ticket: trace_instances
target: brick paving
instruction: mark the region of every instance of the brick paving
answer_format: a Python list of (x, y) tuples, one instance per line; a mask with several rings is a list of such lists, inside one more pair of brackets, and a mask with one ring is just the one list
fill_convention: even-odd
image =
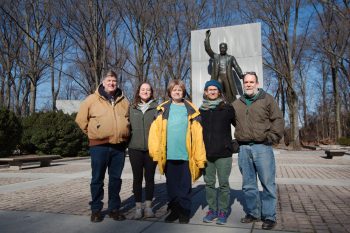
[[(66, 161), (68, 162), (62, 162), (58, 163), (53, 162), (52, 166), (48, 167), (41, 167), (40, 168), (39, 163), (31, 165), (24, 165), (22, 170), (14, 171), (17, 173), (53, 173), (70, 174), (85, 171), (90, 171), (90, 164), (87, 163), (77, 162), (72, 163), (71, 161)], [(0, 174), (3, 173), (12, 173), (15, 172), (9, 169), (0, 169)]]
[[(277, 217), (278, 223), (275, 230), (303, 232), (350, 232), (350, 184), (350, 156), (337, 157), (331, 160), (323, 158), (324, 151), (305, 151), (297, 152), (281, 151), (276, 155), (277, 173), (277, 178), (292, 179), (294, 183), (277, 183), (278, 194)], [(88, 203), (90, 199), (89, 187), (90, 177), (89, 179), (90, 169), (89, 160), (83, 161), (63, 162), (51, 167), (40, 168), (36, 167), (26, 169), (19, 171), (10, 171), (6, 169), (0, 169), (0, 210), (27, 211), (72, 214), (86, 216), (90, 214)], [(78, 178), (74, 177), (63, 182), (44, 185), (6, 193), (1, 191), (3, 187), (21, 183), (35, 182), (38, 178), (32, 178), (31, 174), (42, 174), (44, 179), (47, 173), (62, 175), (73, 174), (87, 172), (84, 176)], [(166, 214), (166, 191), (164, 178), (159, 179), (160, 175), (156, 175), (156, 183), (154, 204), (158, 220)], [(129, 170), (130, 175), (123, 179), (121, 194), (123, 208), (128, 218), (131, 219), (133, 211), (132, 182), (130, 170), (127, 164), (125, 170)], [(236, 157), (233, 161), (232, 182), (239, 188), (240, 180)], [(205, 195), (203, 182), (196, 182), (193, 194), (194, 198)], [(320, 180), (325, 184), (319, 185), (313, 184), (314, 179)], [(261, 229), (261, 222), (254, 223), (254, 229)], [(206, 212), (198, 208), (197, 213), (201, 216)], [(341, 185), (331, 184), (334, 180), (339, 181)], [(232, 190), (232, 192), (241, 192), (241, 190)], [(107, 198), (107, 191), (105, 191), (105, 201)], [(1, 173), (8, 176), (3, 178)]]
[(327, 232), (348, 232), (349, 230), (347, 222), (350, 216), (350, 187), (319, 186), (317, 185), (284, 185), (278, 184), (278, 199), (277, 214), (279, 223), (276, 229), (291, 231), (308, 232), (318, 232), (322, 230), (327, 230)]
[(0, 176), (0, 186), (3, 185), (7, 185), (12, 184), (25, 182), (35, 180), (37, 179), (31, 178), (20, 178), (16, 177), (8, 178), (1, 178)]
[(347, 167), (314, 167), (292, 166), (294, 167), (282, 165), (284, 166), (277, 166), (276, 168), (277, 178), (298, 178), (315, 179), (313, 178), (320, 179), (350, 179), (350, 169)]
[[(89, 178), (77, 178), (57, 185), (53, 184), (43, 187), (35, 188), (23, 191), (17, 191), (10, 194), (0, 194), (0, 209), (2, 210), (43, 212), (82, 215), (90, 215), (90, 210), (87, 204), (90, 200), (89, 184), (90, 180)], [(123, 211), (125, 212), (128, 219), (132, 219), (134, 203), (132, 196), (132, 179), (123, 179), (122, 188), (120, 194), (122, 201)], [(164, 183), (158, 181), (155, 185), (155, 191), (153, 204), (155, 207), (156, 213), (156, 217), (161, 217), (165, 215), (167, 211), (166, 208), (166, 188)], [(195, 185), (193, 194), (196, 194), (201, 188), (197, 188), (197, 190)], [(105, 187), (108, 187), (108, 178), (105, 182)], [(104, 197), (104, 202), (107, 202), (108, 197)], [(105, 190), (105, 196), (107, 196), (107, 190)]]

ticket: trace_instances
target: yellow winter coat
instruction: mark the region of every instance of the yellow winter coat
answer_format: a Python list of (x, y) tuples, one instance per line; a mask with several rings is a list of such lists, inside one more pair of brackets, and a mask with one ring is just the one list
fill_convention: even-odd
[[(203, 143), (202, 127), (199, 121), (200, 117), (200, 112), (195, 108), (193, 104), (185, 100), (185, 104), (188, 114), (188, 126), (186, 136), (186, 146), (189, 157), (189, 166), (192, 179), (193, 182), (197, 180), (201, 175), (201, 169), (205, 168), (206, 158), (206, 154), (204, 142)], [(166, 101), (157, 107), (158, 115), (152, 124), (150, 129), (149, 136), (148, 144), (149, 148), (149, 153), (153, 160), (158, 162), (158, 166), (161, 174), (164, 174), (165, 166), (166, 162), (167, 128), (167, 122), (169, 115), (171, 101)]]

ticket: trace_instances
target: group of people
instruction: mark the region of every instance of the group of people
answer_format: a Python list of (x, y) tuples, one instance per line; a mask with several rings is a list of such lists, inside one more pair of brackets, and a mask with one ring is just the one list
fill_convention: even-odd
[[(238, 163), (243, 179), (242, 188), (246, 202), (246, 216), (241, 219), (242, 224), (263, 220), (263, 229), (272, 229), (276, 223), (276, 200), (275, 163), (272, 144), (278, 142), (282, 136), (284, 125), (283, 116), (272, 96), (260, 89), (257, 75), (253, 72), (242, 74), (244, 94), (232, 103), (225, 99), (222, 84), (216, 80), (211, 80), (205, 83), (203, 101), (199, 109), (186, 99), (186, 85), (180, 80), (172, 80), (167, 88), (168, 100), (158, 105), (155, 99), (152, 86), (148, 83), (143, 83), (138, 86), (131, 106), (118, 86), (116, 73), (110, 70), (104, 77), (96, 92), (83, 101), (76, 118), (78, 125), (89, 138), (92, 174), (91, 185), (91, 222), (99, 222), (103, 220), (102, 214), (104, 190), (104, 179), (107, 168), (109, 173), (108, 194), (108, 215), (115, 220), (124, 220), (125, 216), (120, 210), (121, 204), (120, 193), (122, 181), (121, 176), (125, 159), (125, 152), (127, 147), (133, 174), (133, 189), (135, 204), (134, 219), (151, 218), (155, 216), (152, 206), (154, 194), (154, 176), (157, 165), (161, 174), (165, 174), (168, 199), (168, 208), (169, 212), (164, 222), (173, 222), (188, 223), (191, 215), (191, 194), (192, 184), (203, 174), (205, 183), (206, 198), (209, 208), (202, 221), (207, 223), (215, 221), (219, 224), (225, 224), (230, 211), (230, 194), (229, 177), (232, 166), (232, 154), (236, 152), (232, 138), (231, 125), (235, 126), (235, 138), (239, 145)], [(257, 174), (264, 190), (259, 194)], [(142, 197), (142, 184), (145, 178), (145, 198)], [(218, 178), (219, 188), (215, 187)]]

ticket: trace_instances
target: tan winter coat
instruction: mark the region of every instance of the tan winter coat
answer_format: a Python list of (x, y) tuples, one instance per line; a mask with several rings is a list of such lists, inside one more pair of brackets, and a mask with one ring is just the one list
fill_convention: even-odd
[[(113, 106), (106, 98), (101, 95), (97, 89), (94, 94), (89, 95), (82, 103), (79, 111), (76, 117), (76, 122), (82, 130), (88, 137), (90, 142), (90, 146), (108, 143), (113, 144), (125, 143), (128, 142), (130, 134), (129, 113), (129, 103), (125, 96), (121, 93), (116, 99)], [(119, 88), (117, 91), (122, 92)]]

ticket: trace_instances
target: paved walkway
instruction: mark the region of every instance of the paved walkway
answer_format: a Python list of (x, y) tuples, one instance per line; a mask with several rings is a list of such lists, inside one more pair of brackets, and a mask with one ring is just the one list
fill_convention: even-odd
[[(193, 200), (192, 217), (189, 224), (167, 224), (162, 221), (166, 215), (166, 192), (164, 176), (156, 174), (156, 185), (154, 205), (156, 212), (156, 218), (140, 221), (132, 220), (133, 207), (132, 186), (132, 175), (130, 165), (127, 159), (123, 174), (123, 182), (121, 194), (123, 208), (128, 220), (121, 222), (116, 222), (106, 217), (102, 223), (90, 223), (89, 218), (90, 213), (88, 204), (90, 197), (89, 189), (90, 175), (90, 160), (86, 158), (81, 160), (65, 161), (55, 161), (51, 167), (41, 168), (36, 165), (31, 165), (20, 171), (11, 171), (6, 168), (0, 168), (0, 232), (32, 233), (47, 232), (57, 233), (82, 232), (86, 233), (105, 232), (150, 232), (154, 233), (163, 232), (202, 232), (228, 232), (232, 233), (267, 232), (261, 229), (261, 222), (253, 224), (243, 224), (238, 221), (244, 214), (244, 201), (241, 189), (241, 177), (237, 164), (237, 156), (233, 158), (233, 169), (230, 177), (232, 209), (228, 222), (225, 226), (203, 223), (202, 219), (208, 208), (205, 200), (204, 183), (201, 178), (193, 187)], [(350, 156), (336, 157), (332, 159), (325, 159), (324, 151), (303, 151), (297, 152), (276, 150), (278, 199), (277, 218), (278, 223), (272, 232), (350, 232)]]

